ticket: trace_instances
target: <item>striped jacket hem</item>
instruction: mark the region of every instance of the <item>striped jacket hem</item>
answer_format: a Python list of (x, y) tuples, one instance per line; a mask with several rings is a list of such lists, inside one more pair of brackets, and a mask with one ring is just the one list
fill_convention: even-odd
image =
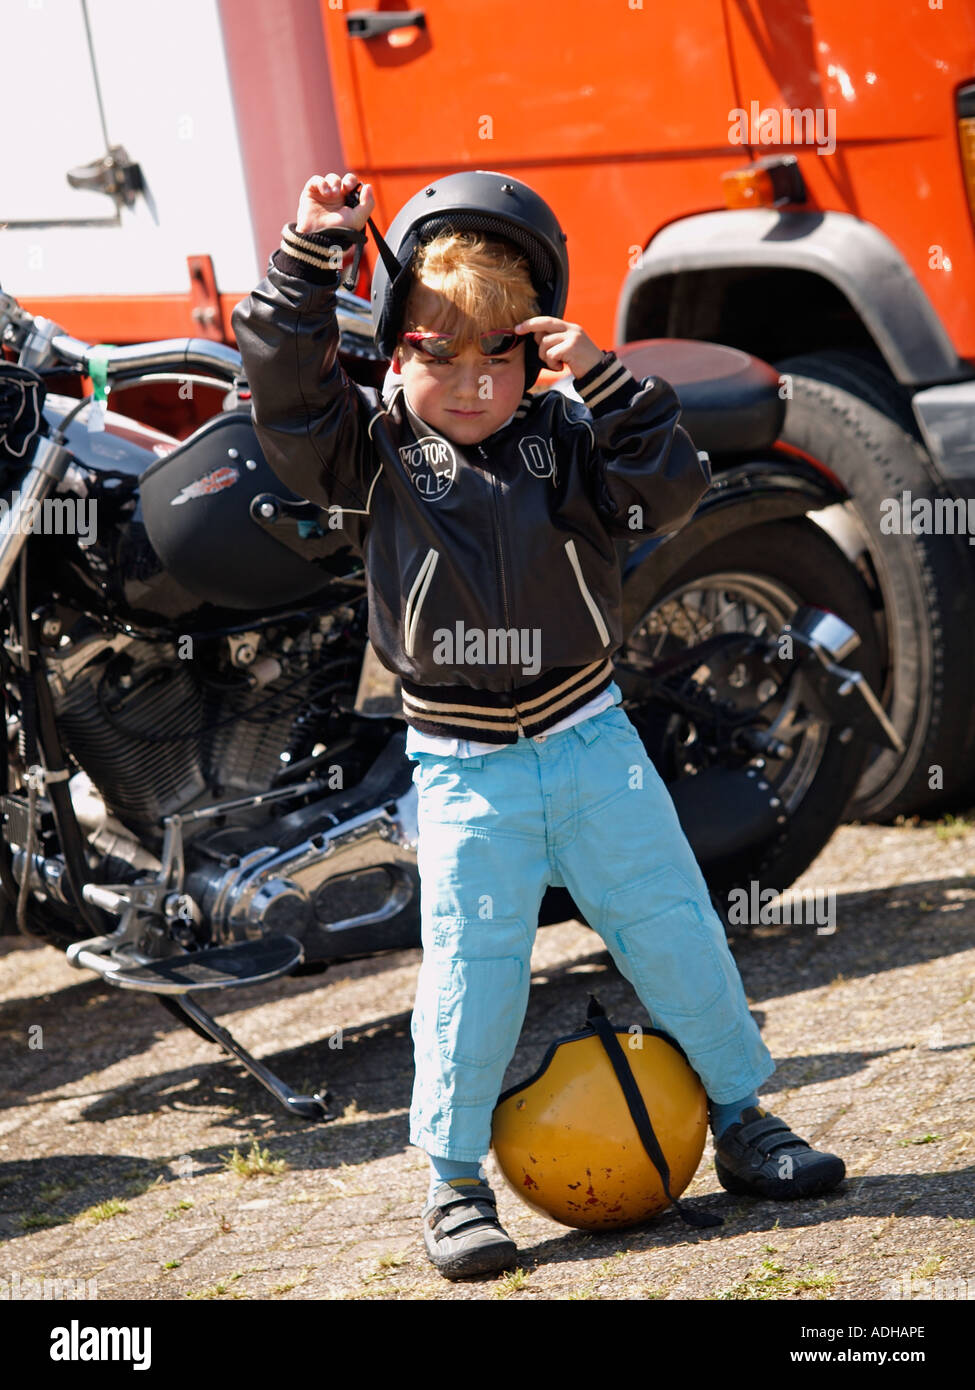
[(515, 743), (520, 735), (530, 736), (543, 732), (582, 706), (610, 684), (613, 678), (613, 663), (607, 657), (580, 668), (559, 668), (514, 691), (496, 692), (461, 686), (422, 686), (401, 677), (403, 711), (407, 722), (423, 733), (502, 744)]

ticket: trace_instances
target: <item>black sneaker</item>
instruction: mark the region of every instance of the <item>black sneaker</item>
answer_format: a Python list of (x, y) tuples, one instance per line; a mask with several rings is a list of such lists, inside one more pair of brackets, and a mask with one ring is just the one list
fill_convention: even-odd
[(495, 1272), (513, 1267), (517, 1256), (517, 1247), (500, 1225), (497, 1216), (495, 1195), (487, 1183), (479, 1180), (454, 1186), (445, 1182), (437, 1188), (422, 1214), (424, 1240), (429, 1260), (445, 1278), (454, 1279)]
[(817, 1196), (833, 1190), (845, 1177), (845, 1165), (838, 1156), (816, 1150), (789, 1129), (785, 1123), (770, 1113), (754, 1107), (748, 1107), (742, 1111), (740, 1121), (730, 1125), (715, 1142), (715, 1164), (718, 1178), (722, 1186), (732, 1194), (757, 1196), (778, 1200)]

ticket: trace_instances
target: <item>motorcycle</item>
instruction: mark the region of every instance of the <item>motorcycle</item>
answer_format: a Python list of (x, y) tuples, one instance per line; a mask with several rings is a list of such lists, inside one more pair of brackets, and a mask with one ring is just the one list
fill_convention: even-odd
[[(368, 644), (363, 561), (318, 507), (286, 490), (267, 465), (256, 438), (239, 355), (223, 343), (191, 338), (107, 348), (81, 342), (0, 291), (0, 628), (6, 746), (0, 759), (0, 929), (41, 937), (114, 987), (153, 994), (179, 1020), (238, 1059), (293, 1115), (326, 1118), (325, 1096), (299, 1094), (249, 1055), (194, 996), (419, 945), (416, 803), (397, 682)], [(871, 743), (903, 748), (872, 687), (880, 670), (875, 617), (862, 579), (814, 519), (816, 510), (844, 501), (843, 487), (819, 463), (777, 442), (783, 410), (773, 369), (743, 353), (709, 344), (666, 340), (632, 345), (619, 353), (637, 375), (665, 374), (680, 394), (688, 433), (711, 458), (715, 484), (677, 536), (619, 543), (627, 640), (614, 663), (625, 706), (668, 787), (719, 910), (729, 891), (757, 880), (783, 891), (823, 848), (852, 794)], [(107, 407), (105, 395), (159, 380), (221, 385), (224, 407), (182, 442)], [(368, 303), (340, 289), (341, 362), (354, 380), (377, 385), (386, 366), (373, 347)], [(548, 890), (541, 924), (581, 916), (565, 889)], [(93, 379), (94, 397), (48, 392), (66, 374)]]

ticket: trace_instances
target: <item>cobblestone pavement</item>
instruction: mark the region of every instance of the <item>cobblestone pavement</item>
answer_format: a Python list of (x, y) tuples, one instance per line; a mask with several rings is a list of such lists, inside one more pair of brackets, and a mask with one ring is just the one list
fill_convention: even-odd
[[(0, 1053), (7, 1084), (0, 1116), (0, 1276), (30, 1295), (29, 1279), (85, 1280), (83, 1292), (101, 1299), (790, 1299), (975, 1298), (975, 1117), (975, 825), (959, 822), (843, 827), (797, 886), (835, 892), (837, 930), (823, 935), (813, 926), (763, 926), (734, 941), (749, 1000), (779, 1067), (762, 1098), (805, 1137), (844, 1156), (850, 1174), (842, 1190), (824, 1199), (786, 1205), (731, 1197), (717, 1185), (709, 1147), (688, 1195), (725, 1217), (721, 1228), (696, 1233), (670, 1212), (636, 1231), (594, 1235), (570, 1230), (532, 1213), (490, 1164), (504, 1223), (523, 1253), (519, 1273), (450, 1285), (428, 1266), (417, 1219), (426, 1191), (426, 1159), (406, 1141), (412, 1067), (409, 1020), (419, 952), (408, 952), (203, 1000), (242, 1042), (297, 1088), (329, 1088), (335, 1119), (317, 1126), (290, 1119), (231, 1059), (178, 1024), (151, 998), (115, 991), (70, 967), (55, 949), (0, 938)], [(647, 1020), (593, 933), (576, 922), (539, 932), (529, 1013), (507, 1084), (534, 1071), (549, 1041), (578, 1027), (593, 989), (619, 1026)], [(278, 1169), (240, 1175), (234, 1167)]]

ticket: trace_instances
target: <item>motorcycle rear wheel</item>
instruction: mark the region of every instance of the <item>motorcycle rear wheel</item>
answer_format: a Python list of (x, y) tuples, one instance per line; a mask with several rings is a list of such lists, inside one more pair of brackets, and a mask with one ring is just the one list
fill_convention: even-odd
[[(815, 523), (800, 518), (740, 530), (702, 549), (668, 582), (667, 587), (632, 633), (619, 659), (636, 664), (648, 656), (648, 638), (654, 648), (660, 647), (661, 618), (687, 612), (688, 599), (696, 593), (712, 602), (723, 597), (728, 604), (720, 630), (774, 631), (804, 602), (831, 610), (852, 624), (862, 643), (843, 664), (862, 671), (875, 689), (881, 671), (880, 650), (868, 591), (853, 566)], [(719, 881), (709, 876), (710, 891), (719, 898), (753, 880), (781, 891), (795, 881), (816, 858), (844, 816), (871, 750), (862, 740), (841, 741), (841, 728), (808, 719), (804, 731), (791, 694), (776, 715), (783, 719), (779, 735), (794, 748), (792, 760), (767, 759), (763, 774), (781, 798), (790, 820), (779, 838), (739, 857), (733, 873)], [(638, 706), (629, 713), (639, 731), (642, 717)], [(694, 641), (702, 640), (701, 626), (686, 635)], [(680, 751), (671, 749), (671, 776)], [(740, 708), (748, 705), (749, 691), (744, 689)], [(660, 752), (648, 744), (650, 756)], [(667, 779), (668, 768), (657, 768)]]

